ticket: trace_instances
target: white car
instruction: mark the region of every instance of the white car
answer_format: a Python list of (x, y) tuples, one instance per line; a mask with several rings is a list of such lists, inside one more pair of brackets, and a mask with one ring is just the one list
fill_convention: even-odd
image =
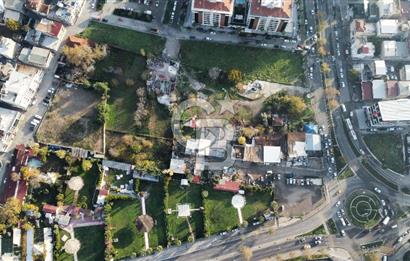
[(387, 205), (386, 204), (385, 200), (382, 199), (381, 202), (383, 207)]
[(341, 205), (341, 201), (339, 201), (341, 200), (337, 201), (336, 206), (337, 207), (339, 207)]
[(379, 188), (375, 187), (374, 186), (374, 191), (380, 194), (381, 194), (381, 190)]

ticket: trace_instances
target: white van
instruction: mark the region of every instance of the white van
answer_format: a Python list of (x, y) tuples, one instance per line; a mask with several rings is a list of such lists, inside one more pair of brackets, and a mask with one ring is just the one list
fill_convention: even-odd
[(37, 114), (35, 116), (34, 114), (34, 119), (36, 119), (40, 121), (42, 120), (42, 116)]
[(341, 104), (342, 113), (343, 111), (345, 113), (347, 111), (345, 105), (343, 104)]

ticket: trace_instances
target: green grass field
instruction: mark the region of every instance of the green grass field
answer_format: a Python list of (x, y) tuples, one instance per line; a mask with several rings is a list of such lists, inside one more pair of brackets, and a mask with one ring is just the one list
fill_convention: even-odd
[(183, 41), (181, 44), (181, 55), (183, 64), (198, 71), (208, 71), (208, 68), (217, 67), (225, 71), (235, 68), (239, 69), (244, 75), (244, 80), (247, 82), (255, 80), (261, 80), (286, 84), (291, 84), (296, 82), (303, 75), (302, 60), (302, 56), (298, 54), (279, 50), (272, 50), (232, 45), (220, 44), (198, 41)]
[(88, 38), (94, 41), (99, 43), (103, 43), (121, 48), (122, 49), (136, 53), (140, 53), (140, 49), (144, 49), (146, 52), (150, 52), (155, 54), (159, 54), (164, 47), (165, 43), (165, 39), (154, 35), (137, 32), (133, 30), (123, 28), (100, 23), (96, 22), (90, 22), (89, 26), (81, 33), (82, 37)]
[(135, 219), (141, 214), (141, 206), (139, 200), (135, 199), (130, 200), (122, 200), (114, 201), (111, 214), (112, 219), (113, 231), (113, 238), (118, 238), (118, 242), (113, 244), (116, 251), (117, 252), (116, 259), (121, 259), (132, 255), (132, 253), (138, 253), (144, 246), (143, 233), (139, 232), (136, 227), (135, 223)]
[[(108, 101), (109, 111), (106, 124), (107, 129), (129, 132), (132, 132), (134, 128), (133, 119), (133, 114), (136, 109), (136, 91), (137, 87), (144, 87), (145, 85), (141, 78), (141, 74), (145, 69), (145, 58), (137, 54), (125, 51), (115, 48), (111, 48), (107, 57), (100, 61), (96, 65), (96, 69), (92, 78), (95, 81), (109, 82), (110, 89), (109, 93), (110, 97)], [(126, 85), (127, 80), (134, 83), (131, 85)]]
[[(179, 204), (189, 203), (191, 208), (198, 208), (202, 206), (201, 189), (201, 185), (190, 185), (189, 187), (181, 188), (178, 181), (170, 182), (168, 189), (169, 190), (168, 207), (176, 210), (176, 205)], [(176, 213), (166, 216), (167, 219), (168, 233), (176, 238), (180, 239), (182, 241), (186, 241), (190, 235), (189, 228), (187, 222), (185, 218), (178, 218)], [(191, 213), (191, 217), (189, 219), (190, 224), (195, 235), (195, 238), (203, 237), (203, 215), (202, 211), (196, 211)]]
[(75, 236), (81, 243), (81, 247), (78, 253), (78, 259), (84, 261), (89, 261), (104, 260), (104, 226), (91, 226), (89, 227), (76, 228), (74, 231)]
[(401, 173), (405, 172), (405, 164), (403, 160), (403, 152), (402, 150), (403, 146), (401, 136), (396, 134), (373, 134), (364, 136), (364, 140), (371, 151), (378, 160), (382, 163), (384, 168), (388, 168), (394, 171)]
[[(78, 176), (82, 177), (84, 184), (83, 188), (79, 191), (78, 202), (81, 201), (82, 196), (87, 198), (86, 203), (88, 208), (92, 208), (92, 201), (96, 186), (97, 179), (99, 178), (98, 167), (94, 164), (90, 171), (84, 172), (81, 166), (81, 163), (77, 163), (76, 165), (70, 168), (71, 173), (71, 177)], [(75, 192), (67, 187), (65, 191), (64, 198), (64, 202), (66, 205), (73, 204), (74, 196)]]
[(204, 201), (205, 228), (209, 234), (213, 234), (231, 229), (238, 225), (239, 223), (237, 212), (238, 211), (231, 206), (231, 201), (233, 194), (228, 192), (215, 191), (212, 189), (207, 189), (209, 193), (208, 197)]
[(270, 204), (272, 200), (272, 196), (269, 193), (265, 192), (249, 192), (247, 191), (245, 195), (246, 200), (246, 204), (244, 208), (242, 210), (243, 217), (244, 219), (249, 221), (255, 217), (263, 215), (263, 212), (270, 207)]

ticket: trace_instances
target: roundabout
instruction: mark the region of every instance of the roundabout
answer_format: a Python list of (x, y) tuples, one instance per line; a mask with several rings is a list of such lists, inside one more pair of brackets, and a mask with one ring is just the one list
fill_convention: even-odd
[(376, 195), (370, 191), (366, 190), (361, 190), (353, 193), (347, 198), (346, 205), (347, 213), (350, 220), (354, 225), (368, 229), (372, 228), (380, 222), (381, 218), (379, 211), (380, 205), (380, 201)]

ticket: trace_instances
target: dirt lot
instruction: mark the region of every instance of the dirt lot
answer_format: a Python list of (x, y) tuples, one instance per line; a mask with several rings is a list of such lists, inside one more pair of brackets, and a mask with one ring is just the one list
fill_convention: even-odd
[(72, 146), (100, 152), (102, 151), (102, 128), (95, 122), (96, 114), (95, 107), (99, 101), (99, 97), (91, 91), (80, 89), (70, 89), (64, 88), (58, 90), (53, 100), (53, 104), (50, 108), (40, 126), (36, 135), (39, 142)]
[(276, 197), (280, 205), (284, 205), (285, 207), (284, 215), (289, 217), (294, 216), (300, 216), (305, 214), (309, 212), (314, 209), (314, 205), (321, 199), (321, 191), (320, 187), (316, 186), (311, 186), (307, 187), (286, 185), (281, 183), (278, 187), (276, 185), (277, 191)]

